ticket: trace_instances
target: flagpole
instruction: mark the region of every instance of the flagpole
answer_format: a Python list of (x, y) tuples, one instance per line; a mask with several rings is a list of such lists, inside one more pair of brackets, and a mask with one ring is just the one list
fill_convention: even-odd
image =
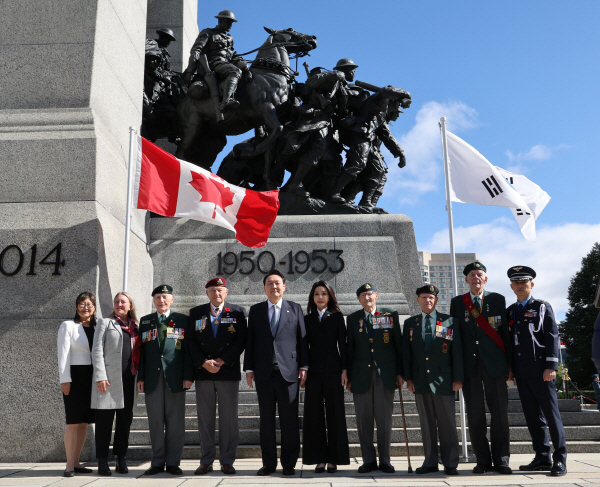
[(132, 186), (133, 178), (132, 171), (136, 157), (137, 144), (136, 143), (136, 130), (132, 125), (128, 128), (130, 133), (129, 148), (128, 177), (127, 188), (127, 201), (126, 212), (125, 235), (124, 257), (123, 280), (122, 290), (127, 291), (129, 254), (130, 236), (132, 197)]
[[(456, 267), (454, 240), (452, 205), (450, 195), (449, 165), (448, 158), (446, 127), (446, 117), (441, 117), (440, 123), (442, 138), (446, 194), (446, 204), (448, 215), (449, 234), (450, 246), (451, 264), (453, 276), (453, 292), (454, 296), (458, 296), (458, 277)], [(459, 392), (459, 398), (461, 425), (462, 446), (463, 454), (463, 461), (468, 462), (467, 436), (466, 431), (466, 419), (464, 397), (462, 387)]]

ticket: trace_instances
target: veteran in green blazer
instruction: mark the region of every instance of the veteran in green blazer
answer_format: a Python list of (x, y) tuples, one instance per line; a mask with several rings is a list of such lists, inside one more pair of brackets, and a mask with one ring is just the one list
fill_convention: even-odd
[[(397, 311), (387, 308), (379, 308), (376, 304), (378, 294), (372, 283), (366, 283), (357, 289), (357, 297), (363, 308), (347, 317), (348, 391), (353, 393), (359, 439), (364, 463), (358, 470), (359, 473), (367, 473), (378, 468), (387, 474), (395, 471), (390, 461), (393, 400), (395, 389), (403, 386), (402, 338)], [(377, 425), (377, 445), (379, 456), (379, 468), (373, 441), (374, 434), (373, 427), (374, 420)]]
[(172, 286), (161, 285), (153, 290), (152, 295), (157, 312), (141, 317), (139, 330), (142, 340), (140, 364), (138, 375), (138, 390), (145, 393), (145, 397), (152, 450), (152, 459), (150, 468), (146, 470), (145, 475), (152, 475), (165, 471), (174, 475), (181, 475), (180, 460), (184, 444), (185, 426), (185, 391), (193, 385), (193, 368), (191, 359), (186, 350), (185, 330), (188, 323), (188, 317), (183, 314), (172, 312), (170, 308), (174, 299)]
[[(463, 349), (465, 382), (463, 390), (467, 413), (470, 440), (478, 462), (472, 473), (481, 474), (493, 470), (505, 475), (512, 473), (509, 463), (510, 455), (510, 440), (508, 418), (508, 394), (506, 382), (512, 380), (511, 359), (511, 350), (505, 300), (503, 295), (483, 290), (488, 279), (485, 265), (478, 260), (464, 267), (465, 280), (469, 285), (470, 291), (451, 300), (450, 314), (456, 321), (460, 329)], [(491, 414), (491, 423), (490, 430), (491, 448), (486, 435), (487, 431), (484, 396)]]
[(454, 393), (461, 388), (464, 380), (463, 361), (460, 331), (452, 317), (436, 311), (439, 291), (435, 285), (426, 285), (416, 290), (417, 300), (422, 310), (421, 314), (408, 318), (404, 323), (403, 357), (404, 367), (404, 376), (409, 391), (415, 393), (424, 447), (425, 459), (423, 465), (415, 470), (418, 475), (439, 471), (438, 463), (439, 459), (437, 445), (439, 436), (441, 459), (447, 475), (458, 475), (459, 450), (455, 416), (455, 402)]

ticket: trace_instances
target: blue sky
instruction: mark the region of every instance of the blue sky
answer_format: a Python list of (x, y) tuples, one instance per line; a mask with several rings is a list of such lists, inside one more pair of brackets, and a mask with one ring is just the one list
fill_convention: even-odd
[(259, 46), (267, 36), (263, 26), (279, 29), (291, 27), (300, 32), (318, 36), (318, 48), (305, 59), (312, 66), (332, 68), (340, 57), (351, 57), (359, 66), (355, 78), (379, 85), (391, 84), (411, 91), (413, 103), (392, 126), (392, 131), (406, 151), (407, 166), (402, 170), (388, 153), (389, 181), (379, 204), (391, 213), (404, 213), (413, 219), (419, 251), (444, 252), (449, 250), (441, 145), (437, 123), (442, 115), (448, 117), (448, 128), (480, 151), (493, 164), (524, 175), (547, 191), (552, 199), (537, 221), (538, 238), (535, 243), (525, 241), (509, 209), (460, 204), (453, 204), (457, 251), (476, 252), (488, 267), (489, 289), (498, 291), (513, 299), (504, 273), (510, 265), (527, 264), (538, 270), (537, 295), (552, 302), (560, 318), (567, 309), (566, 290), (583, 257), (600, 237), (599, 199), (600, 81), (600, 2), (518, 1), (491, 2), (471, 1), (317, 1), (289, 2), (232, 0), (210, 6), (200, 1), (198, 15), (200, 29), (215, 25), (214, 16), (222, 9), (231, 9), (239, 21), (231, 29), (237, 51), (246, 52)]

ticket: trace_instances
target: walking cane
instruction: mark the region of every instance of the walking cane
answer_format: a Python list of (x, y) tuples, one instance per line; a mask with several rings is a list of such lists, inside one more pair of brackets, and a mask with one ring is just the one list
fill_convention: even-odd
[(399, 389), (400, 400), (403, 423), (404, 432), (408, 463), (408, 473), (412, 473), (413, 472), (411, 464), (409, 446), (407, 432), (405, 416), (403, 400), (402, 391), (403, 390)]

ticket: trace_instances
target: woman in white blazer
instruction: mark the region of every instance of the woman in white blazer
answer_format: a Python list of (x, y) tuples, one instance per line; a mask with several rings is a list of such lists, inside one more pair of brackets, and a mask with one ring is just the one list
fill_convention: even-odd
[(91, 469), (85, 468), (81, 465), (79, 459), (87, 434), (87, 423), (94, 423), (94, 414), (90, 407), (91, 394), (93, 381), (93, 373), (91, 357), (91, 351), (96, 320), (96, 298), (92, 292), (83, 292), (76, 298), (76, 311), (74, 319), (62, 323), (58, 331), (57, 344), (59, 375), (63, 396), (67, 425), (65, 430), (64, 439), (67, 461), (64, 477), (73, 477), (75, 473), (92, 473)]
[(130, 428), (133, 417), (133, 408), (136, 397), (136, 380), (141, 350), (141, 338), (138, 331), (136, 311), (132, 297), (126, 292), (119, 292), (114, 299), (113, 311), (108, 318), (100, 319), (97, 326), (92, 351), (92, 360), (94, 371), (94, 381), (97, 385), (92, 390), (91, 407), (96, 410), (96, 453), (98, 460), (98, 474), (108, 476), (112, 473), (108, 465), (108, 458), (113, 422), (116, 413), (116, 420), (113, 447), (113, 453), (116, 457), (116, 471), (123, 474), (128, 473), (126, 458)]

